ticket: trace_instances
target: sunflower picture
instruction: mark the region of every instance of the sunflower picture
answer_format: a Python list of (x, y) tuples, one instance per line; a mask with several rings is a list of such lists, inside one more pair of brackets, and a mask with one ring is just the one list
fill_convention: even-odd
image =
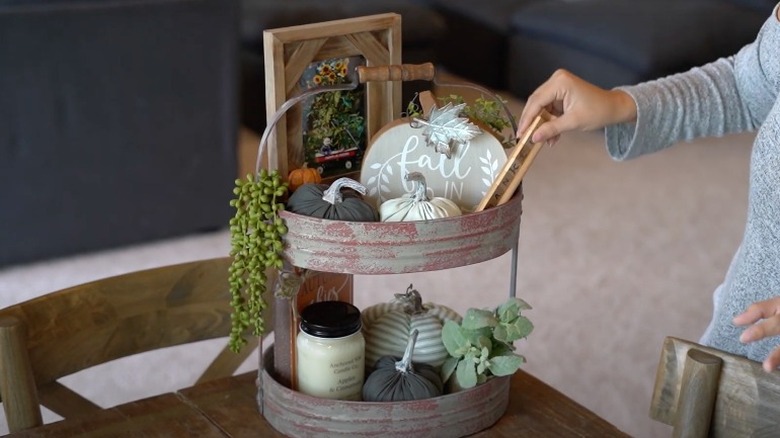
[[(302, 115), (304, 157), (309, 166), (316, 169), (325, 177), (358, 170), (366, 146), (365, 111), (364, 99), (365, 93), (363, 85), (354, 90), (334, 91), (317, 94), (304, 101)], [(301, 78), (300, 86), (305, 90), (313, 89), (318, 87), (337, 84), (346, 84), (356, 80), (355, 67), (366, 63), (362, 57), (348, 57), (321, 61), (310, 64)]]

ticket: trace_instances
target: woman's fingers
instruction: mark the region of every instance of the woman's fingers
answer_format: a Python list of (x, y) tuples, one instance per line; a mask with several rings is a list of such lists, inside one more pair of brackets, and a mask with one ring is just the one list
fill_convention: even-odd
[(763, 338), (780, 334), (780, 315), (764, 319), (752, 325), (743, 331), (740, 337), (740, 342), (747, 343), (757, 341), (763, 339)]
[(780, 315), (780, 296), (778, 296), (767, 300), (756, 302), (752, 304), (742, 313), (734, 317), (732, 322), (736, 325), (740, 326), (754, 323), (760, 319), (768, 318), (773, 316)]
[(768, 312), (769, 308), (764, 302), (760, 302), (751, 305), (742, 313), (733, 318), (733, 324), (740, 326), (752, 324), (761, 319), (770, 316)]
[(560, 69), (554, 73), (529, 96), (518, 121), (518, 136), (522, 135), (528, 128), (534, 119), (543, 109), (547, 110), (550, 114), (557, 116), (562, 114), (563, 100), (563, 93), (562, 89), (567, 86), (561, 78), (568, 73)]
[(535, 142), (548, 141), (565, 132), (576, 130), (586, 131), (600, 129), (605, 126), (620, 122), (632, 121), (636, 119), (636, 105), (632, 97), (623, 91), (617, 90), (606, 90), (588, 82), (565, 70), (558, 70), (552, 76), (530, 95), (520, 117), (517, 135), (522, 136), (542, 109), (546, 109), (554, 118), (542, 124), (536, 131), (532, 139)]
[(751, 305), (742, 313), (734, 317), (732, 321), (734, 324), (740, 326), (753, 324), (745, 330), (740, 337), (740, 341), (746, 343), (756, 341), (766, 337), (780, 334), (780, 296), (775, 298), (755, 303)]

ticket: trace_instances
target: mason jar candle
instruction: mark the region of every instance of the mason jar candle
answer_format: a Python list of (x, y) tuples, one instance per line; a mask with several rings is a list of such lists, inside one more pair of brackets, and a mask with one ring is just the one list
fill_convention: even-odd
[(361, 331), (361, 317), (359, 309), (350, 303), (339, 301), (324, 301), (311, 304), (302, 310), (300, 317), (300, 328), (296, 341), (296, 376), (297, 390), (302, 393), (323, 398), (347, 400), (360, 400), (364, 378), (365, 341)]

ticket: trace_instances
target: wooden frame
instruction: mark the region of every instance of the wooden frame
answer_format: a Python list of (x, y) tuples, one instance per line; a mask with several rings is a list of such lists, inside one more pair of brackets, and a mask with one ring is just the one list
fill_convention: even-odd
[[(289, 99), (297, 95), (301, 90), (298, 82), (305, 70), (311, 63), (334, 58), (360, 56), (364, 58), (367, 66), (401, 64), (401, 16), (394, 13), (388, 13), (348, 19), (274, 29), (264, 30), (264, 41), (266, 104), (267, 118), (270, 122), (277, 110)], [(290, 170), (303, 164), (301, 108), (296, 104), (279, 121), (274, 132), (269, 137), (266, 154), (267, 164), (270, 169), (277, 169), (285, 177)], [(400, 114), (401, 104), (401, 81), (396, 81), (366, 83), (365, 87), (366, 103), (366, 132), (368, 141), (383, 126)]]

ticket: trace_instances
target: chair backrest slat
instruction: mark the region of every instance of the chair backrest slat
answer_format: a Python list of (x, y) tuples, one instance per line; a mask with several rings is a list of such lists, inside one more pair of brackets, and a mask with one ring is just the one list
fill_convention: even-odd
[[(227, 345), (212, 362), (208, 368), (201, 374), (196, 383), (201, 383), (219, 377), (227, 375), (232, 375), (243, 363), (250, 354), (258, 347), (259, 341), (258, 337), (253, 337), (247, 340), (247, 344), (243, 346), (242, 350), (238, 353), (233, 352)], [(271, 320), (266, 318), (266, 323)]]
[[(13, 431), (41, 425), (40, 404), (65, 417), (87, 413), (101, 408), (56, 381), (60, 378), (112, 360), (162, 348), (228, 336), (231, 329), (231, 301), (228, 278), (231, 258), (223, 257), (134, 272), (72, 287), (0, 310), (0, 397), (6, 410), (9, 428)], [(254, 349), (258, 341), (251, 340), (238, 355), (225, 348), (198, 381), (231, 375)], [(273, 308), (269, 305), (264, 314), (267, 327), (273, 327)]]
[(12, 314), (22, 319), (28, 330), (28, 348), (36, 382), (41, 385), (78, 371), (116, 359), (151, 350), (225, 336), (230, 330), (230, 299), (227, 280), (230, 258), (220, 258), (181, 264), (134, 272), (72, 287), (2, 310), (0, 314)]
[[(742, 357), (673, 337), (667, 337), (664, 343), (656, 377), (650, 412), (651, 418), (670, 425), (675, 425), (680, 414), (680, 401), (681, 395), (690, 383), (685, 379), (685, 366), (689, 351), (696, 350), (721, 359), (720, 373), (717, 379), (717, 391), (709, 429), (709, 436), (720, 437), (747, 436), (770, 436), (780, 430), (780, 370), (769, 373), (763, 370), (760, 363)], [(678, 423), (677, 428), (686, 426), (683, 421)]]
[(38, 392), (40, 404), (60, 416), (64, 418), (86, 415), (93, 412), (101, 410), (102, 408), (69, 388), (55, 381), (38, 387)]

